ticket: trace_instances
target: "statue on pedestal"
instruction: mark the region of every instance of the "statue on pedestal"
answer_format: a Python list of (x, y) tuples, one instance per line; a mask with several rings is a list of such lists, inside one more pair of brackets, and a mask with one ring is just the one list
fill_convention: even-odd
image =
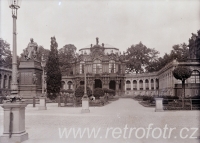
[(38, 44), (35, 42), (34, 42), (33, 38), (31, 38), (29, 43), (26, 49), (22, 51), (25, 53), (23, 53), (26, 60), (32, 59), (36, 59), (37, 58), (37, 54), (39, 50)]

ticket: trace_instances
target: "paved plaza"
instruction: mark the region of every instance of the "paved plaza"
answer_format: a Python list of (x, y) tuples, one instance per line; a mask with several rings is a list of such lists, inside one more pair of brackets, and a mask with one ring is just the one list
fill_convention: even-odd
[[(91, 113), (81, 114), (81, 107), (57, 107), (57, 103), (51, 103), (47, 104), (47, 110), (40, 110), (39, 111), (37, 107), (33, 108), (30, 104), (26, 109), (26, 130), (29, 135), (29, 140), (22, 143), (76, 143), (76, 142), (95, 143), (107, 142), (109, 143), (113, 142), (126, 143), (164, 143), (168, 142), (173, 143), (199, 143), (200, 140), (198, 138), (192, 139), (188, 139), (192, 134), (195, 131), (190, 128), (200, 128), (199, 115), (200, 117), (199, 111), (175, 111), (155, 112), (153, 108), (146, 108), (142, 106), (136, 101), (128, 98), (124, 98), (112, 102), (105, 106), (101, 107), (90, 107)], [(127, 124), (127, 129), (134, 128), (142, 128), (146, 129), (150, 124), (154, 124), (150, 127), (155, 128), (159, 128), (163, 129), (167, 123), (168, 128), (176, 128), (171, 134), (170, 139), (164, 139), (162, 136), (156, 140), (150, 133), (147, 138), (146, 135), (141, 139), (138, 139), (133, 131), (130, 138), (128, 138), (128, 129), (124, 139), (123, 134), (117, 139), (113, 138), (112, 133), (108, 133), (107, 138), (105, 138), (106, 133), (108, 128), (119, 128), (123, 130)], [(62, 130), (71, 128), (79, 129), (78, 128), (84, 129), (85, 128), (93, 129), (92, 128), (98, 129), (99, 128), (101, 129), (97, 138), (90, 138), (85, 134), (81, 140), (80, 137), (74, 138), (73, 134), (70, 134), (67, 138), (64, 136), (60, 139), (59, 132), (59, 127), (61, 131)], [(0, 112), (0, 135), (2, 135), (3, 129), (3, 110), (1, 107)], [(180, 130), (183, 128), (187, 128), (190, 130), (183, 130), (181, 135), (185, 137), (188, 133), (188, 138), (182, 140), (180, 136)], [(138, 131), (138, 136), (142, 138), (142, 130)], [(193, 136), (199, 136), (199, 129)], [(155, 136), (159, 136), (159, 133), (155, 131)]]

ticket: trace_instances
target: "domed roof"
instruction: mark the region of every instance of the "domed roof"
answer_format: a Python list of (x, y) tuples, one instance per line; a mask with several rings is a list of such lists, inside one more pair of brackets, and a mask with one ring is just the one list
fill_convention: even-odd
[[(104, 44), (104, 48), (112, 48), (119, 49), (113, 46), (108, 44)], [(91, 48), (91, 45), (88, 45), (86, 46), (80, 49)], [(102, 45), (92, 45), (92, 47), (94, 47), (98, 46), (102, 47)]]

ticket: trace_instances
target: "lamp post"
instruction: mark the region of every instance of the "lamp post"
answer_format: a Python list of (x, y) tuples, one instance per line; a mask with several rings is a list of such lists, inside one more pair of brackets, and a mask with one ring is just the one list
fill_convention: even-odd
[(13, 26), (13, 48), (12, 63), (12, 76), (11, 91), (11, 95), (16, 96), (18, 96), (18, 89), (17, 74), (18, 70), (17, 72), (17, 36), (16, 25), (17, 15), (17, 11), (20, 7), (19, 5), (20, 1), (18, 0), (9, 0), (9, 5), (11, 6), (9, 6), (12, 10)]
[(40, 105), (38, 107), (39, 110), (47, 110), (46, 103), (46, 97), (44, 91), (44, 67), (46, 66), (46, 62), (44, 58), (44, 54), (42, 54), (41, 64), (42, 70), (43, 68), (42, 82), (42, 95), (43, 96), (39, 97), (40, 101)]
[(46, 65), (46, 60), (44, 58), (44, 54), (42, 54), (41, 65), (43, 70), (42, 81), (42, 95), (44, 95), (44, 68)]
[(84, 84), (85, 82), (84, 87), (84, 93), (83, 98), (88, 98), (87, 94), (87, 90), (86, 88), (87, 84), (86, 86), (87, 82), (86, 75), (86, 70), (85, 65), (86, 65), (84, 61)]
[[(2, 105), (2, 108), (4, 108), (4, 119), (3, 123), (4, 128), (3, 134), (4, 135), (0, 136), (0, 142), (22, 142), (26, 140), (28, 140), (28, 133), (26, 132), (25, 125), (25, 108), (27, 105), (28, 104), (21, 102), (19, 99), (19, 102), (15, 101), (11, 102), (7, 102)], [(16, 25), (17, 15), (17, 11), (20, 7), (19, 4), (19, 0), (9, 0), (9, 6), (12, 10), (13, 26), (13, 45), (12, 64), (12, 74), (11, 93), (11, 98), (18, 98), (19, 94), (18, 93), (18, 84), (17, 77), (18, 79), (17, 62), (17, 38)]]
[(85, 67), (86, 63), (86, 61), (85, 59), (84, 66), (84, 84), (85, 82), (84, 87), (84, 94), (82, 100), (82, 108), (81, 113), (89, 113), (90, 112), (89, 107), (89, 99), (87, 95), (87, 92), (86, 85), (87, 87), (86, 83), (87, 85), (86, 74), (86, 65)]

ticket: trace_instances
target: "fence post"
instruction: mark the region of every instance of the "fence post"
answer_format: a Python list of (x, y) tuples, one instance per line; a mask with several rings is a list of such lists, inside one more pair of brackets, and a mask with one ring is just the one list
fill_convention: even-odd
[(61, 101), (60, 96), (59, 94), (58, 99), (58, 107), (61, 107), (61, 104), (60, 101), (61, 103), (60, 99)]
[(35, 97), (33, 97), (33, 107), (35, 107)]
[(192, 111), (192, 99), (190, 98), (191, 109)]

